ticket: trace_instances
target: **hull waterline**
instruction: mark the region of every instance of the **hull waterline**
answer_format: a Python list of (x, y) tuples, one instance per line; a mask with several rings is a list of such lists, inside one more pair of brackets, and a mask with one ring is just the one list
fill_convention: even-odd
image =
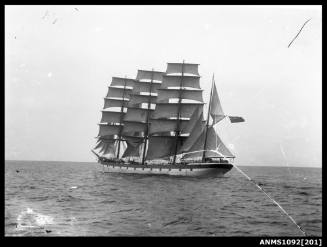
[(222, 176), (226, 173), (232, 169), (233, 165), (229, 163), (190, 163), (186, 165), (185, 164), (167, 165), (145, 165), (128, 163), (124, 163), (108, 162), (101, 161), (98, 163), (102, 164), (102, 172), (109, 173), (117, 173), (140, 174), (167, 175), (178, 176), (203, 177), (217, 177)]

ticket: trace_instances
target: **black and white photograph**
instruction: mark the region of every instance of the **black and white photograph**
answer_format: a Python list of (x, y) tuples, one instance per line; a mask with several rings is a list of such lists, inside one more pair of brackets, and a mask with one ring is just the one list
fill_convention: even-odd
[(312, 237), (310, 245), (321, 246), (322, 228), (322, 5), (4, 5), (4, 12), (4, 81), (4, 122), (5, 140), (4, 191), (5, 237), (96, 237), (224, 237), (295, 238)]

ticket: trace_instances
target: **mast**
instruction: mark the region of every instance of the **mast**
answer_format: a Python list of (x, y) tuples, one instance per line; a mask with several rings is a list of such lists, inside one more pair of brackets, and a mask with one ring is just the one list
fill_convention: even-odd
[(154, 111), (151, 115), (149, 128), (148, 147), (146, 158), (147, 160), (158, 159), (171, 159), (171, 164), (176, 164), (176, 157), (179, 153), (180, 148), (190, 133), (190, 128), (187, 126), (194, 111), (199, 107), (203, 107), (203, 103), (202, 90), (200, 86), (200, 76), (198, 70), (198, 64), (186, 63), (183, 60), (183, 63), (167, 63), (167, 68), (165, 73), (163, 76), (161, 86), (158, 90), (158, 97), (156, 103), (156, 107)]
[(180, 115), (182, 95), (183, 82), (184, 70), (184, 59), (182, 65), (181, 78), (179, 92), (178, 106), (177, 119), (177, 126), (175, 134), (175, 145), (174, 152), (173, 165), (175, 165), (177, 152), (178, 145), (178, 141), (180, 133)]
[[(123, 114), (121, 114), (120, 119), (119, 126), (120, 126), (118, 138), (118, 147), (117, 158), (119, 158), (120, 152), (121, 137), (122, 131), (122, 126), (121, 126), (123, 118)], [(123, 104), (121, 106), (121, 111), (119, 112), (123, 113), (124, 109), (125, 92), (126, 84), (126, 77), (125, 75), (124, 84), (124, 88), (122, 97), (123, 101)]]
[(106, 96), (104, 98), (104, 105), (102, 111), (102, 116), (99, 124), (99, 132), (97, 138), (97, 143), (94, 149), (99, 149), (98, 153), (102, 153), (102, 155), (108, 155), (112, 157), (112, 158), (117, 156), (117, 148), (115, 148), (118, 140), (120, 147), (121, 141), (125, 141), (119, 133), (122, 126), (122, 122), (121, 119), (125, 116), (124, 108), (130, 97), (129, 92), (132, 91), (133, 85), (133, 79), (127, 78), (116, 77), (112, 77), (111, 83), (108, 87), (108, 91)]
[(202, 162), (205, 162), (205, 157), (206, 151), (205, 151), (206, 149), (207, 139), (209, 123), (209, 119), (211, 104), (211, 100), (213, 88), (214, 80), (214, 75), (213, 73), (212, 81), (212, 85), (210, 95), (208, 111), (207, 116), (206, 126), (205, 133), (205, 137), (203, 150)]
[(149, 109), (151, 101), (152, 91), (153, 75), (153, 67), (152, 69), (151, 75), (150, 88), (150, 96), (147, 103), (147, 109), (146, 128), (144, 138), (143, 154), (142, 159), (142, 165), (144, 165), (145, 161), (145, 155), (147, 146), (147, 142), (149, 129)]
[[(163, 72), (159, 71), (155, 71), (153, 70), (138, 70), (136, 78), (133, 82), (133, 90), (130, 95), (131, 97), (127, 107), (127, 111), (124, 117), (123, 123), (124, 123), (122, 134), (127, 143), (128, 149), (123, 155), (123, 157), (127, 157), (132, 154), (138, 157), (143, 164), (145, 164), (147, 148), (150, 145), (147, 143), (150, 134), (151, 114), (154, 110), (157, 98), (157, 90), (161, 85)], [(143, 151), (140, 150), (143, 143)]]

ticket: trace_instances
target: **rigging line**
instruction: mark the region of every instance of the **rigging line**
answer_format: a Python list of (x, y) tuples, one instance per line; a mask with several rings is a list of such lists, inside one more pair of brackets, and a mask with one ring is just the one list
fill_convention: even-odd
[[(218, 151), (219, 149), (217, 135), (217, 134), (215, 136), (215, 138), (216, 144), (215, 142), (216, 145), (215, 146)], [(217, 125), (213, 125), (213, 128), (215, 132), (217, 133), (217, 129)]]
[[(237, 166), (234, 164), (232, 165), (243, 175), (258, 188), (275, 204), (279, 207), (284, 214), (293, 222), (302, 233), (305, 237), (306, 236), (306, 232), (298, 225), (291, 215), (289, 215), (283, 207), (275, 200), (265, 192), (263, 188), (259, 185), (246, 174)], [(212, 150), (210, 150), (214, 152), (216, 151)]]
[(216, 147), (217, 153), (221, 145), (221, 141), (218, 146), (216, 144)]
[(100, 156), (93, 150), (95, 149), (91, 149), (91, 151), (97, 158), (98, 160)]
[(194, 153), (200, 152), (211, 151), (218, 153), (220, 155), (225, 158), (230, 158), (225, 156), (217, 150), (219, 150), (220, 149), (215, 150), (205, 149), (207, 150), (202, 149), (204, 150), (199, 150), (190, 152), (186, 152), (179, 154), (182, 155)]
[[(211, 151), (209, 150), (198, 150), (196, 151), (188, 152), (177, 154), (176, 156), (188, 154), (193, 153), (202, 152), (207, 151)], [(164, 159), (173, 157), (173, 155), (171, 155), (167, 156), (161, 157), (161, 159)]]
[(297, 34), (289, 44), (288, 47), (288, 49), (293, 42), (298, 36), (304, 27), (311, 19), (312, 18), (309, 19), (303, 24), (301, 28)]

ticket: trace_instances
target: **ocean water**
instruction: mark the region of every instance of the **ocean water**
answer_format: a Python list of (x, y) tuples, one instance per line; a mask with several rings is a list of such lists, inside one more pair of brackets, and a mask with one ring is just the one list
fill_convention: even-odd
[[(97, 163), (59, 162), (5, 161), (5, 236), (12, 236), (204, 236), (303, 236), (298, 228), (261, 191), (234, 168), (222, 178), (190, 178), (150, 175), (112, 174), (103, 174)], [(265, 191), (285, 209), (310, 236), (322, 236), (322, 174), (320, 168), (256, 167), (247, 167), (239, 166), (242, 170), (263, 187)]]

